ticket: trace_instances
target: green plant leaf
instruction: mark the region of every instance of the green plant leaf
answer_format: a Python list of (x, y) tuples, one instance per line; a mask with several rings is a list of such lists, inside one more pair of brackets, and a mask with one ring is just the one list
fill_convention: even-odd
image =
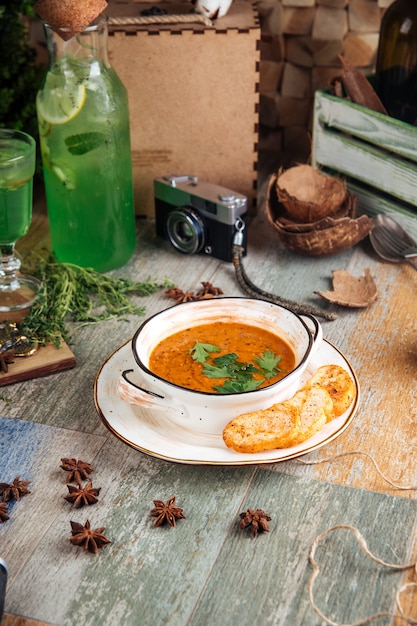
[(220, 348), (214, 345), (198, 342), (197, 341), (191, 349), (190, 353), (193, 359), (194, 360), (200, 363), (205, 363), (211, 353), (220, 351)]
[(229, 353), (219, 357), (216, 357), (213, 361), (214, 364), (220, 367), (224, 367), (225, 366), (230, 367), (234, 366), (237, 362), (238, 357), (236, 353)]
[(217, 366), (227, 366), (230, 376), (233, 376), (239, 374), (247, 374), (250, 378), (251, 374), (260, 371), (255, 367), (250, 363), (242, 363), (237, 360), (237, 354), (231, 353), (222, 357), (214, 358), (213, 363)]
[(242, 392), (251, 391), (257, 389), (264, 381), (263, 379), (259, 380), (252, 379), (242, 382), (227, 380), (225, 382), (222, 386), (216, 386), (212, 388), (217, 392), (221, 394), (230, 393), (238, 393)]
[(105, 141), (105, 134), (100, 132), (86, 132), (88, 133), (76, 134), (65, 138), (65, 143), (70, 153), (74, 155), (83, 155), (101, 146)]
[[(254, 363), (247, 363), (239, 362), (237, 353), (229, 353), (213, 358), (211, 363), (208, 361), (212, 354), (221, 351), (220, 347), (210, 344), (196, 342), (190, 352), (193, 359), (203, 365), (202, 374), (210, 379), (219, 378), (225, 379), (224, 384), (212, 387), (218, 393), (237, 393), (249, 391), (256, 389), (267, 379), (273, 377), (280, 371), (276, 366), (282, 357), (276, 355), (269, 350), (267, 350), (258, 357), (253, 359)], [(262, 379), (255, 379), (253, 374), (262, 374)], [(260, 368), (255, 367), (254, 362), (260, 366)]]
[(206, 363), (203, 368), (202, 373), (209, 378), (228, 378), (230, 375), (229, 370), (227, 366), (219, 367)]
[(262, 373), (266, 378), (270, 378), (274, 376), (279, 372), (283, 370), (277, 367), (278, 363), (280, 362), (282, 357), (276, 355), (268, 349), (262, 354), (258, 358), (254, 358), (254, 362), (258, 364), (261, 369)]

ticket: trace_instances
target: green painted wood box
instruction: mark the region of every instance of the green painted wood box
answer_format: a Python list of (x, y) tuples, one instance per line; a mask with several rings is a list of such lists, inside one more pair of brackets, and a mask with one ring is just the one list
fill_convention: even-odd
[[(389, 213), (397, 212), (417, 217), (417, 128), (388, 116), (380, 114), (358, 105), (332, 95), (326, 91), (317, 91), (315, 95), (313, 125), (312, 164), (326, 171), (340, 174), (345, 178), (351, 191), (358, 194), (360, 211), (372, 215), (379, 212)], [(417, 235), (417, 218), (413, 235)]]

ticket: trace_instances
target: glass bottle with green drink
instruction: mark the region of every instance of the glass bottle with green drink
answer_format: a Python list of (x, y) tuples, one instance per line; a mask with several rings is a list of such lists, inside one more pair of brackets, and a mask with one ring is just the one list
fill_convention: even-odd
[(58, 261), (72, 263), (102, 272), (122, 266), (132, 255), (136, 243), (127, 91), (107, 59), (107, 20), (101, 17), (96, 22), (73, 36), (61, 28), (55, 31), (50, 25), (45, 25), (50, 61), (50, 66), (37, 97), (37, 111), (48, 214), (53, 251)]

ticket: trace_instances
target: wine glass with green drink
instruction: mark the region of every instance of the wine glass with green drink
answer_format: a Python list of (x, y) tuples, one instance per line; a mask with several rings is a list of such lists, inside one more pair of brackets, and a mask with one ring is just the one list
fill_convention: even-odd
[(20, 274), (19, 270), (21, 263), (15, 252), (15, 242), (28, 232), (32, 215), (32, 200), (33, 178), (35, 168), (36, 146), (35, 140), (29, 135), (21, 131), (6, 129), (0, 129), (0, 249), (1, 253), (0, 264), (0, 312), (12, 312), (30, 307), (36, 297), (40, 283), (36, 278)]

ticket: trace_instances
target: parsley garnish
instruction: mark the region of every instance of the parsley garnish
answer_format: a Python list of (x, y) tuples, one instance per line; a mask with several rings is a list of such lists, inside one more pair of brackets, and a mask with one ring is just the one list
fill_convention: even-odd
[(209, 353), (214, 352), (220, 352), (220, 348), (217, 347), (210, 344), (201, 343), (197, 341), (194, 346), (191, 350), (192, 358), (198, 362), (203, 363), (208, 359)]
[(280, 370), (277, 366), (281, 360), (281, 356), (277, 356), (268, 349), (259, 357), (254, 358), (254, 362), (258, 364), (261, 369), (263, 375), (268, 379), (276, 375)]
[[(202, 373), (209, 378), (222, 378), (226, 379), (223, 385), (214, 386), (213, 389), (218, 393), (235, 393), (249, 391), (257, 389), (264, 381), (277, 375), (281, 370), (277, 366), (282, 358), (267, 350), (259, 356), (253, 359), (253, 363), (243, 363), (239, 361), (236, 353), (229, 353), (222, 356), (213, 358), (211, 363), (208, 361), (214, 352), (221, 352), (220, 348), (211, 344), (196, 342), (190, 352), (193, 359), (203, 365)], [(260, 379), (255, 379), (253, 375), (257, 373), (264, 377)]]

